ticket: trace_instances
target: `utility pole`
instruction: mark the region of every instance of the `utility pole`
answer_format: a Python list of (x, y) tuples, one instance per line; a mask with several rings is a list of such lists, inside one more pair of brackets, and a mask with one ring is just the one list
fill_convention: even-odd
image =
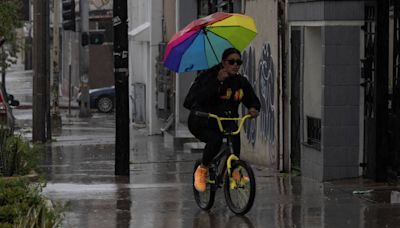
[(385, 181), (387, 178), (387, 170), (390, 160), (388, 146), (388, 121), (389, 117), (388, 112), (388, 79), (389, 73), (388, 71), (389, 67), (388, 63), (389, 49), (389, 0), (380, 0), (376, 2), (377, 4), (377, 25), (376, 40), (377, 44), (376, 49), (376, 69), (375, 82), (376, 84), (374, 93), (376, 97), (375, 107), (376, 117), (376, 157), (375, 161), (367, 161), (370, 162), (375, 162), (376, 166), (376, 181)]
[(71, 54), (72, 50), (72, 40), (71, 36), (76, 30), (76, 25), (75, 4), (75, 0), (62, 0), (62, 7), (63, 27), (64, 31), (63, 36), (65, 44), (66, 43), (68, 43), (68, 58), (67, 56), (68, 62), (68, 98), (69, 96), (68, 103), (68, 117), (71, 117), (71, 92), (72, 94), (71, 87), (71, 77), (72, 71), (71, 73), (72, 68), (71, 64), (72, 58)]
[(85, 0), (80, 0), (80, 35), (81, 39), (80, 52), (80, 85), (81, 97), (80, 110), (79, 117), (90, 117), (89, 92), (89, 1)]
[(116, 131), (115, 154), (115, 175), (129, 176), (129, 165), (130, 161), (129, 159), (130, 145), (129, 143), (130, 139), (129, 132), (130, 128), (129, 115), (129, 102), (128, 98), (129, 90), (128, 80), (129, 75), (128, 64), (128, 32), (127, 9), (127, 0), (113, 0), (113, 15), (114, 37), (114, 70), (115, 82), (116, 104)]
[(33, 142), (46, 142), (46, 125), (47, 103), (47, 97), (46, 95), (47, 91), (48, 63), (47, 65), (48, 55), (47, 49), (48, 41), (47, 37), (48, 32), (49, 8), (48, 0), (34, 0), (34, 36), (33, 49), (34, 55), (33, 62), (34, 60), (33, 90), (33, 110), (32, 117), (33, 121), (32, 126), (33, 127), (32, 138)]
[(52, 87), (53, 97), (52, 106), (53, 108), (51, 118), (52, 122), (51, 123), (53, 129), (61, 129), (62, 125), (62, 122), (59, 110), (59, 58), (60, 48), (59, 35), (60, 13), (60, 0), (54, 0), (53, 5), (53, 11), (54, 15), (53, 22), (53, 62), (52, 60), (53, 66), (53, 83)]

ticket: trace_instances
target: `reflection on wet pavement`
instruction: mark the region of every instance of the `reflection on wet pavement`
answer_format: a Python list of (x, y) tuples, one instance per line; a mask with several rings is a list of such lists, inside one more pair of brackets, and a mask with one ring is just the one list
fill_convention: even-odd
[[(47, 156), (42, 166), (45, 172), (48, 183), (43, 193), (53, 200), (68, 204), (63, 227), (138, 227), (142, 228), (151, 227), (193, 228), (224, 227), (283, 227), (397, 227), (400, 223), (400, 205), (392, 202), (398, 200), (398, 193), (394, 187), (388, 191), (375, 190), (369, 194), (356, 195), (352, 193), (361, 185), (355, 181), (343, 182), (319, 183), (303, 177), (280, 174), (263, 167), (254, 166), (257, 183), (257, 191), (255, 203), (251, 211), (245, 216), (236, 216), (227, 208), (222, 190), (217, 191), (215, 206), (208, 212), (202, 211), (197, 207), (192, 195), (192, 173), (194, 161), (201, 157), (200, 153), (191, 153), (165, 146), (162, 136), (148, 136), (144, 129), (132, 132), (130, 178), (114, 176), (114, 144), (110, 142), (114, 136), (113, 119), (106, 116), (99, 115), (95, 121), (71, 120), (52, 146), (49, 146)], [(363, 185), (363, 189), (369, 189), (369, 185)], [(87, 140), (91, 143), (81, 143)]]

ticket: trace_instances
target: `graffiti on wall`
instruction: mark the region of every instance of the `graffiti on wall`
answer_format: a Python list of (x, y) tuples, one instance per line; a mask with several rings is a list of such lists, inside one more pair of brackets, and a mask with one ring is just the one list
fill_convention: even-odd
[[(256, 86), (256, 78), (255, 57), (255, 52), (254, 48), (250, 47), (248, 49), (243, 52), (242, 56), (243, 64), (241, 68), (241, 74), (248, 79), (248, 80), (255, 90)], [(245, 122), (244, 126), (244, 131), (247, 139), (249, 143), (253, 146), (254, 146), (256, 142), (257, 120), (258, 119), (253, 119), (250, 121)], [(248, 113), (247, 109), (243, 104), (242, 106), (242, 114), (244, 115)]]
[(264, 43), (259, 63), (259, 96), (261, 103), (261, 110), (259, 118), (260, 124), (260, 131), (262, 139), (270, 144), (274, 144), (275, 140), (275, 128), (274, 130), (275, 122), (275, 106), (274, 102), (275, 88), (275, 71), (272, 54), (271, 53), (271, 47), (269, 43)]

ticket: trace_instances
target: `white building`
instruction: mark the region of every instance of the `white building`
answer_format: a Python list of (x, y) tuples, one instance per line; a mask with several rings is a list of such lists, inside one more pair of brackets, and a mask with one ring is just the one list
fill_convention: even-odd
[(150, 135), (160, 133), (162, 125), (156, 113), (157, 105), (156, 81), (156, 67), (157, 59), (159, 55), (158, 46), (162, 39), (162, 14), (163, 0), (139, 0), (137, 1), (128, 1), (129, 37), (129, 77), (131, 105), (131, 116), (133, 125), (147, 126)]

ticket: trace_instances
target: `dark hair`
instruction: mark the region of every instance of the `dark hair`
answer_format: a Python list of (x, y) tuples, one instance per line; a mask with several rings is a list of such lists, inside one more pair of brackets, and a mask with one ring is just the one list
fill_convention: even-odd
[[(229, 48), (225, 49), (222, 55), (222, 60), (226, 60), (228, 57), (230, 55), (234, 53), (238, 54), (241, 58), (241, 54), (239, 50), (235, 48), (231, 47), (233, 48)], [(209, 74), (217, 73), (222, 67), (222, 63), (218, 63), (212, 67), (203, 71), (197, 72), (200, 74), (204, 73)]]
[(222, 60), (226, 60), (227, 59), (229, 55), (236, 53), (237, 54), (241, 57), (241, 54), (239, 50), (235, 48), (231, 47), (233, 48), (229, 48), (225, 49), (225, 50), (222, 55)]

